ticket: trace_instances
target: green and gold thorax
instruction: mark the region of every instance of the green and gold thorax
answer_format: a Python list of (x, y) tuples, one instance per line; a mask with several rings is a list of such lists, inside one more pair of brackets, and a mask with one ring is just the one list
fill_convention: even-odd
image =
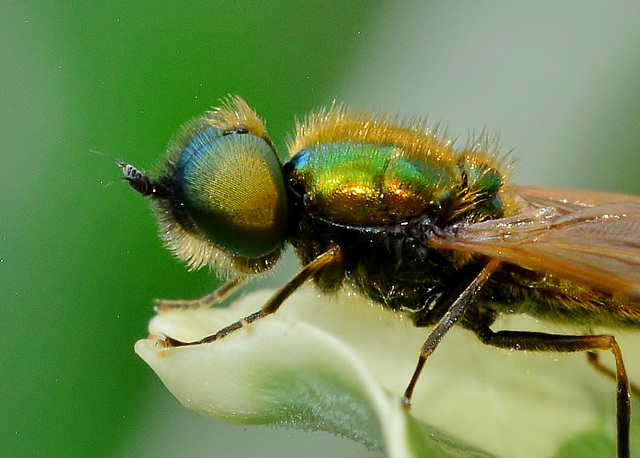
[[(378, 115), (347, 109), (335, 104), (329, 109), (309, 116), (303, 124), (298, 125), (296, 136), (289, 146), (291, 158), (284, 168), (292, 187), (305, 189), (307, 210), (320, 217), (342, 224), (354, 226), (378, 226), (403, 222), (435, 209), (447, 206), (458, 217), (473, 207), (478, 213), (489, 212), (495, 217), (502, 215), (502, 208), (478, 205), (478, 201), (496, 196), (504, 182), (504, 177), (498, 173), (494, 158), (469, 149), (459, 153), (454, 150), (452, 142), (442, 138), (436, 130), (429, 129), (423, 120), (402, 122)], [(492, 204), (500, 205), (495, 198)]]

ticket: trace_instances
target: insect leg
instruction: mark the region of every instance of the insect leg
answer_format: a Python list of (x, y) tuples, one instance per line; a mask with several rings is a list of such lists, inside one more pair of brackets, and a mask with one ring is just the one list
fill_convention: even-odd
[[(617, 433), (617, 456), (621, 458), (630, 456), (629, 434), (631, 417), (630, 394), (630, 388), (620, 348), (614, 336), (610, 335), (561, 335), (521, 331), (502, 331), (494, 332), (487, 326), (480, 326), (473, 330), (480, 340), (487, 345), (515, 350), (565, 352), (574, 352), (585, 351), (591, 353), (597, 350), (604, 350), (611, 351), (614, 356), (616, 365), (615, 377), (617, 381), (616, 409)], [(600, 363), (596, 363), (597, 368)]]
[[(596, 370), (604, 375), (608, 378), (615, 381), (616, 379), (616, 373), (607, 367), (603, 365), (600, 361), (598, 353), (592, 351), (588, 351), (587, 354), (588, 361), (594, 368)], [(629, 384), (632, 395), (640, 399), (640, 387), (630, 382)]]
[(500, 261), (494, 260), (490, 260), (480, 272), (458, 296), (444, 315), (435, 326), (423, 344), (420, 350), (418, 362), (411, 379), (405, 391), (403, 399), (404, 405), (408, 407), (411, 403), (411, 400), (415, 386), (423, 368), (429, 356), (431, 355), (446, 333), (458, 320), (463, 313), (466, 307), (497, 267)]
[(226, 282), (212, 292), (198, 299), (192, 300), (172, 300), (156, 299), (155, 312), (162, 313), (172, 310), (180, 309), (183, 310), (203, 308), (208, 308), (218, 302), (223, 300), (248, 282), (248, 276), (237, 277)]
[(323, 268), (332, 263), (341, 262), (342, 256), (342, 250), (338, 245), (334, 245), (317, 257), (303, 268), (299, 272), (277, 291), (273, 294), (264, 306), (259, 310), (233, 323), (214, 334), (192, 342), (183, 342), (167, 336), (164, 340), (165, 348), (190, 345), (197, 345), (212, 342), (220, 339), (250, 323), (269, 315), (277, 311), (281, 304), (297, 289), (305, 282)]

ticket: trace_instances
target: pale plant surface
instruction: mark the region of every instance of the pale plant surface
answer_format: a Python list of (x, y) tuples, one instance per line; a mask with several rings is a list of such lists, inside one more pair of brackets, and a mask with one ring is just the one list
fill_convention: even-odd
[[(272, 424), (307, 430), (324, 430), (356, 440), (372, 448), (382, 448), (389, 457), (448, 456), (585, 456), (598, 450), (615, 450), (615, 429), (614, 384), (592, 371), (582, 355), (556, 355), (501, 351), (480, 345), (471, 333), (456, 329), (447, 335), (426, 366), (415, 393), (414, 403), (409, 413), (402, 407), (400, 397), (416, 363), (417, 351), (429, 330), (414, 327), (409, 321), (384, 310), (355, 295), (319, 296), (312, 288), (304, 288), (287, 301), (277, 313), (210, 344), (164, 349), (157, 344), (157, 336), (167, 335), (183, 341), (195, 341), (258, 309), (272, 293), (264, 290), (246, 296), (231, 307), (162, 313), (150, 322), (150, 337), (136, 343), (136, 351), (153, 369), (176, 398), (188, 408), (215, 419), (235, 424)], [(523, 323), (510, 320), (506, 324), (512, 328)], [(634, 439), (638, 437), (638, 428), (633, 428)]]

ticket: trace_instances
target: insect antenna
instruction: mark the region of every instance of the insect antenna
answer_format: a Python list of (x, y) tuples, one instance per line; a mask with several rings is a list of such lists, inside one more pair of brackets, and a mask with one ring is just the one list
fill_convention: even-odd
[(153, 195), (154, 197), (165, 198), (170, 195), (170, 191), (165, 186), (158, 182), (152, 180), (144, 173), (131, 164), (129, 164), (121, 160), (116, 160), (117, 165), (123, 169), (124, 178), (134, 190), (145, 196)]

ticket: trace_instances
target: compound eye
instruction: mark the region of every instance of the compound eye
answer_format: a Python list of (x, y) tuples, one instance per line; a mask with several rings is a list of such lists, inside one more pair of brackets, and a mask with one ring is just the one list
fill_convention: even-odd
[(182, 192), (184, 209), (191, 218), (202, 238), (210, 240), (214, 245), (230, 254), (246, 258), (259, 258), (277, 251), (284, 242), (287, 213), (287, 199), (280, 163), (272, 146), (262, 138), (249, 133), (238, 133), (222, 134), (217, 127), (208, 127), (196, 135), (184, 148), (176, 164), (177, 180)]

